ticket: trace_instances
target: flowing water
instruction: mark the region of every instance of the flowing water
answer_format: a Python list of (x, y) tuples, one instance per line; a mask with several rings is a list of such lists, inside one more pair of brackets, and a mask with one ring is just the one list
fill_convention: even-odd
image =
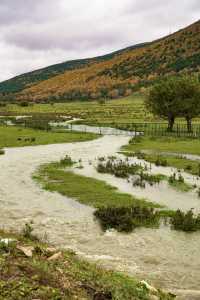
[[(86, 175), (105, 180), (118, 187), (120, 191), (125, 191), (141, 197), (146, 197), (175, 209), (179, 206), (186, 210), (193, 207), (200, 212), (200, 200), (192, 193), (179, 193), (165, 185), (149, 188), (145, 190), (134, 188), (124, 180), (115, 178), (110, 175), (98, 174), (93, 167), (98, 156), (107, 156), (115, 154), (123, 144), (127, 144), (130, 137), (124, 136), (109, 136), (102, 137), (96, 140), (82, 143), (62, 144), (6, 149), (6, 154), (0, 157), (0, 165), (1, 169), (0, 178), (0, 207), (1, 213), (0, 226), (6, 229), (20, 229), (26, 221), (34, 220), (36, 232), (42, 235), (47, 234), (49, 241), (55, 244), (59, 247), (70, 248), (89, 260), (96, 261), (108, 268), (113, 268), (120, 271), (124, 271), (148, 281), (157, 287), (165, 288), (181, 295), (180, 299), (200, 299), (200, 290), (199, 286), (200, 276), (200, 257), (199, 253), (200, 243), (200, 233), (188, 234), (171, 230), (167, 227), (162, 225), (160, 229), (152, 229), (140, 228), (129, 234), (121, 234), (114, 231), (103, 233), (93, 217), (93, 208), (79, 204), (75, 200), (64, 197), (57, 193), (52, 193), (43, 190), (32, 180), (31, 175), (39, 165), (59, 159), (68, 153), (74, 160), (82, 159), (83, 169), (74, 171)], [(172, 172), (169, 168), (156, 169), (152, 172)], [(186, 174), (188, 180), (197, 180)], [(93, 166), (87, 162), (92, 160)]]

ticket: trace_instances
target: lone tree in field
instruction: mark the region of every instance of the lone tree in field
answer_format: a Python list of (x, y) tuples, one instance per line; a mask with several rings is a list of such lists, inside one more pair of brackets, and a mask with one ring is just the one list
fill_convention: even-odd
[(192, 119), (200, 115), (200, 83), (197, 77), (189, 76), (184, 76), (182, 77), (173, 77), (167, 78), (156, 85), (151, 89), (149, 96), (146, 101), (146, 105), (149, 110), (153, 113), (161, 117), (168, 119), (168, 130), (171, 131), (173, 130), (174, 122), (177, 117), (184, 117), (187, 122), (188, 133), (192, 131)]
[(154, 86), (150, 91), (148, 98), (146, 100), (146, 107), (154, 114), (160, 116), (158, 117), (167, 118), (168, 120), (168, 131), (172, 131), (174, 126), (175, 120), (179, 115), (179, 111), (178, 106), (179, 106), (179, 102), (177, 98), (176, 87), (176, 80), (173, 78), (166, 78), (168, 79), (162, 81)]
[(177, 80), (177, 96), (179, 103), (180, 116), (185, 118), (187, 122), (187, 126), (188, 132), (192, 132), (192, 119), (200, 115), (200, 83), (198, 78), (193, 76), (185, 76)]

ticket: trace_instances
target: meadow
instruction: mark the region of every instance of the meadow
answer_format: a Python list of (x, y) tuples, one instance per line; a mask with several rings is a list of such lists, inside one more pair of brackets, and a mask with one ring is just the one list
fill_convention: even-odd
[[(131, 96), (119, 99), (102, 101), (79, 101), (56, 103), (32, 103), (26, 106), (22, 106), (17, 104), (7, 104), (6, 106), (2, 106), (0, 110), (0, 115), (4, 116), (23, 115), (31, 115), (37, 117), (44, 118), (48, 117), (53, 118), (56, 116), (68, 116), (81, 119), (80, 123), (84, 124), (104, 126), (121, 127), (125, 129), (133, 124), (150, 123), (150, 128), (153, 123), (157, 124), (165, 129), (167, 125), (167, 121), (151, 114), (145, 107), (145, 96), (140, 93), (136, 93)], [(181, 118), (177, 118), (175, 126), (178, 124), (186, 124), (185, 120)], [(199, 124), (199, 117), (193, 120), (193, 124)]]
[(86, 141), (94, 139), (98, 137), (98, 135), (91, 133), (66, 132), (60, 132), (50, 131), (38, 130), (20, 127), (14, 126), (0, 126), (0, 148), (9, 147), (20, 147), (27, 146), (44, 145), (48, 144), (67, 143)]

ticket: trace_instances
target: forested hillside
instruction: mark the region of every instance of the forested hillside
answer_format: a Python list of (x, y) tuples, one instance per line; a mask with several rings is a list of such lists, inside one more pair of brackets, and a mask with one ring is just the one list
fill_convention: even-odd
[(132, 47), (102, 57), (83, 60), (79, 60), (49, 67), (41, 70), (26, 74), (0, 84), (0, 91), (5, 94), (16, 90), (16, 96), (18, 100), (43, 101), (52, 101), (82, 99), (115, 98), (128, 95), (140, 88), (148, 85), (162, 77), (168, 75), (187, 73), (199, 73), (200, 69), (200, 20), (186, 28), (166, 37), (153, 42)]

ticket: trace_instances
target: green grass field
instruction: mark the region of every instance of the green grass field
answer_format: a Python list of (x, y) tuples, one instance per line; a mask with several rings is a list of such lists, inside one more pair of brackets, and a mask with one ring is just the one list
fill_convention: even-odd
[(133, 142), (123, 148), (127, 151), (132, 152), (134, 152), (144, 150), (152, 151), (157, 153), (162, 152), (185, 153), (197, 155), (200, 155), (200, 140), (198, 139), (185, 138), (163, 137), (143, 137), (140, 139), (133, 140)]
[[(5, 107), (1, 107), (1, 114), (11, 115), (44, 114), (58, 114), (71, 116), (83, 119), (86, 123), (95, 124), (103, 124), (101, 125), (110, 124), (120, 124), (150, 122), (165, 122), (165, 120), (159, 118), (154, 116), (146, 110), (144, 103), (144, 96), (137, 93), (133, 95), (128, 97), (115, 100), (108, 100), (105, 104), (101, 104), (97, 101), (84, 101), (78, 102), (78, 101), (62, 103), (46, 104), (38, 104), (30, 105), (27, 107), (22, 107), (18, 105), (14, 104), (9, 104)], [(184, 122), (184, 120), (179, 119), (178, 122)], [(197, 118), (194, 122), (199, 120)]]
[(13, 127), (0, 126), (0, 148), (7, 147), (20, 147), (27, 146), (42, 145), (49, 144), (64, 143), (68, 143), (86, 141), (94, 139), (98, 137), (98, 135), (90, 133), (67, 132), (54, 132), (48, 131), (50, 132), (40, 130), (28, 129), (25, 128), (12, 126)]

